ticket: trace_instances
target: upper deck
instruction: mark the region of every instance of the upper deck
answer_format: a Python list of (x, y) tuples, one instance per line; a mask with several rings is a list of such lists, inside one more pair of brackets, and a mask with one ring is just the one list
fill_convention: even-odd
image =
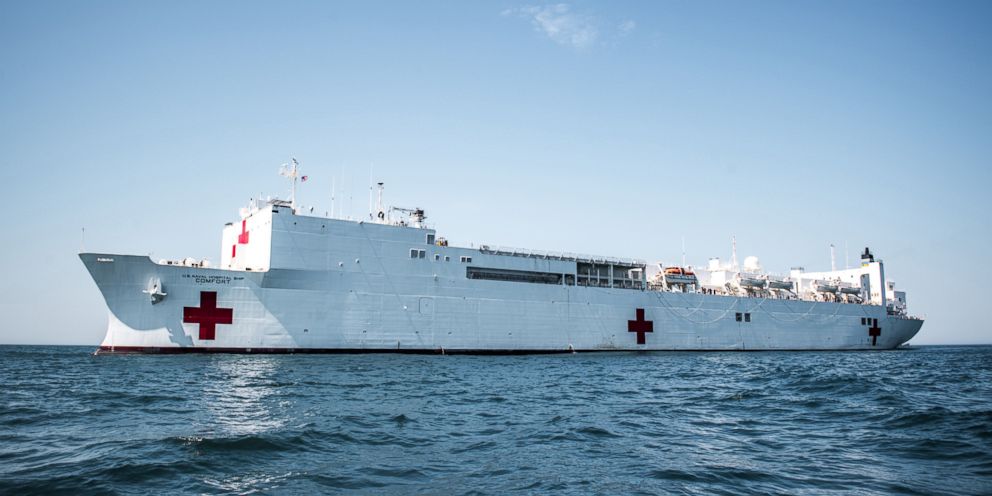
[(380, 200), (377, 213), (364, 220), (341, 219), (300, 210), (291, 202), (276, 200), (256, 200), (241, 211), (241, 222), (227, 224), (223, 231), (220, 269), (240, 271), (266, 271), (273, 269), (328, 271), (359, 270), (380, 274), (441, 277), (618, 289), (702, 293), (749, 298), (792, 299), (887, 306), (890, 313), (904, 315), (906, 311), (905, 292), (895, 290), (894, 283), (885, 279), (882, 262), (866, 251), (861, 268), (819, 272), (794, 271), (787, 277), (772, 276), (747, 263), (742, 268), (734, 264), (701, 267), (658, 267), (657, 273), (644, 260), (480, 245), (476, 247), (452, 246), (425, 223), (426, 215), (423, 209), (383, 208)]

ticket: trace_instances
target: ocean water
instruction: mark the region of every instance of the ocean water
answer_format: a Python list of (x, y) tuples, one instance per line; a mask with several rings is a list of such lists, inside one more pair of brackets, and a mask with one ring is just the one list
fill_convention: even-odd
[(539, 356), (265, 355), (91, 356), (92, 347), (0, 346), (0, 493), (87, 493), (448, 494), (560, 493), (565, 494), (992, 494), (992, 347), (927, 347), (889, 352), (617, 353)]

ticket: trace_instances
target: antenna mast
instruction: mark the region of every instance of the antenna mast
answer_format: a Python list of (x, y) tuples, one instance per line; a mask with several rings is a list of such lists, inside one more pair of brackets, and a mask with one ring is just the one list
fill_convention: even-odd
[(732, 266), (733, 270), (737, 270), (738, 268), (737, 254), (736, 241), (736, 237), (734, 234), (732, 237)]
[(831, 267), (831, 271), (836, 271), (835, 247), (834, 244), (830, 244)]
[(336, 177), (332, 176), (331, 200), (330, 218), (334, 218), (335, 195)]
[(291, 205), (294, 215), (297, 209), (296, 196), (296, 191), (299, 163), (295, 158), (291, 158), (292, 166), (288, 164), (283, 164), (279, 174), (292, 180), (291, 199)]
[(686, 258), (685, 241), (685, 237), (683, 236), (681, 242), (682, 240), (682, 267), (686, 267)]
[(382, 200), (384, 188), (384, 182), (377, 182), (378, 190), (377, 199), (376, 203), (377, 215), (382, 223), (386, 223), (385, 212), (383, 206)]

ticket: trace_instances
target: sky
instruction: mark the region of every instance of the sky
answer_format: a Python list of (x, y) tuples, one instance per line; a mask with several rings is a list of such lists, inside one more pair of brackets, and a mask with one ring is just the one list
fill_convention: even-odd
[(289, 194), (277, 170), (295, 156), (309, 178), (298, 193), (302, 204), (329, 211), (332, 183), (338, 191), (335, 210), (356, 217), (367, 214), (369, 174), (386, 183), (386, 204), (426, 208), (430, 222), (455, 245), (489, 244), (678, 262), (684, 241), (689, 264), (730, 257), (732, 236), (736, 236), (739, 257), (757, 255), (767, 270), (785, 274), (792, 265), (818, 271), (830, 268), (830, 243), (837, 246), (838, 266), (868, 245), (886, 264), (886, 275), (907, 292), (910, 312), (928, 320), (913, 344), (992, 343), (991, 319), (982, 313), (992, 277), (989, 261), (992, 166), (992, 2), (909, 1), (449, 2), (65, 2), (8, 0), (0, 4), (0, 190), (6, 205), (0, 247), (0, 343), (99, 344), (106, 329), (106, 306), (77, 256), (79, 250), (219, 260), (221, 230), (253, 196)]

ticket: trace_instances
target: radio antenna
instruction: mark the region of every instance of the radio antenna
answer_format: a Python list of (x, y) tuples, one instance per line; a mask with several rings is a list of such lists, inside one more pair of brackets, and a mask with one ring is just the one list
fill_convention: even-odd
[(330, 217), (334, 219), (335, 197), (336, 177), (332, 176), (331, 199)]
[(295, 158), (291, 158), (291, 164), (283, 164), (279, 174), (292, 180), (291, 199), (291, 205), (294, 215), (296, 212), (297, 205), (296, 200), (296, 191), (299, 163)]
[(737, 255), (736, 236), (734, 234), (732, 237), (732, 266), (733, 270), (737, 270), (738, 266)]

